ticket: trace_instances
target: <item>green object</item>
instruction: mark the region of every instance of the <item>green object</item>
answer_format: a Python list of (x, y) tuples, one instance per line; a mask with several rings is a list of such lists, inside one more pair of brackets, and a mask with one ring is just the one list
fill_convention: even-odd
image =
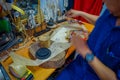
[(0, 19), (0, 32), (7, 32), (7, 33), (11, 31), (11, 26), (9, 21), (4, 19)]

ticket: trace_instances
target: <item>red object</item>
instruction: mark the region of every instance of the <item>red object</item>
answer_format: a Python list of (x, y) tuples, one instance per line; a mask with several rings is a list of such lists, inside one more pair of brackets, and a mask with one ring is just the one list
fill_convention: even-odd
[[(100, 14), (102, 7), (102, 0), (74, 0), (74, 9), (77, 10), (83, 11), (91, 14), (98, 15)], [(76, 18), (78, 19), (86, 22), (86, 20), (80, 17)]]
[(21, 78), (20, 80), (25, 80), (25, 78)]
[(2, 11), (2, 6), (0, 4), (0, 14)]

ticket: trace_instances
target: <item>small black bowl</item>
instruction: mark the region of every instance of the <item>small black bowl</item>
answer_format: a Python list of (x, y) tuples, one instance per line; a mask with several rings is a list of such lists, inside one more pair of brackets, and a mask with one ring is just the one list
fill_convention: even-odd
[(49, 58), (51, 54), (51, 51), (47, 48), (39, 48), (41, 49), (37, 50), (36, 55), (35, 53), (36, 58), (41, 59), (41, 60)]

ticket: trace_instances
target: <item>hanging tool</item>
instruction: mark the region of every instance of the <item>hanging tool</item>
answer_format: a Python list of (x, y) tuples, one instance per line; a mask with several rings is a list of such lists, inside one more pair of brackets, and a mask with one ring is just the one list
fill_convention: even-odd
[(6, 0), (7, 3), (12, 3), (14, 1), (12, 0)]
[(19, 12), (23, 15), (25, 15), (25, 12), (20, 8), (15, 5), (11, 4), (13, 5), (11, 5), (13, 9)]

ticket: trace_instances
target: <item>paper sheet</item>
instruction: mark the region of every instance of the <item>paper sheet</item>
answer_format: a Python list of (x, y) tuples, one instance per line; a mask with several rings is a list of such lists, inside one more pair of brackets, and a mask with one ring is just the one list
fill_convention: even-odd
[(66, 38), (68, 37), (68, 32), (72, 30), (82, 30), (86, 31), (86, 29), (84, 25), (80, 25), (76, 23), (76, 24), (62, 25), (61, 24), (61, 28), (59, 28), (53, 32), (52, 37), (51, 35), (51, 40), (55, 42), (62, 42), (60, 43), (64, 42), (62, 43), (69, 42)]
[(51, 50), (51, 55), (48, 59), (40, 60), (41, 59), (32, 60), (21, 56), (13, 52), (10, 53), (10, 55), (12, 58), (14, 63), (18, 63), (22, 65), (31, 66), (38, 66), (43, 63), (51, 59), (62, 52), (70, 47), (70, 43), (62, 43), (54, 42), (50, 47), (49, 49)]
[(52, 41), (57, 42), (64, 42), (62, 43), (67, 42), (68, 42), (66, 39), (67, 33), (65, 33), (69, 30), (68, 29), (63, 27), (64, 28), (62, 28), (57, 32), (56, 33), (51, 39)]

